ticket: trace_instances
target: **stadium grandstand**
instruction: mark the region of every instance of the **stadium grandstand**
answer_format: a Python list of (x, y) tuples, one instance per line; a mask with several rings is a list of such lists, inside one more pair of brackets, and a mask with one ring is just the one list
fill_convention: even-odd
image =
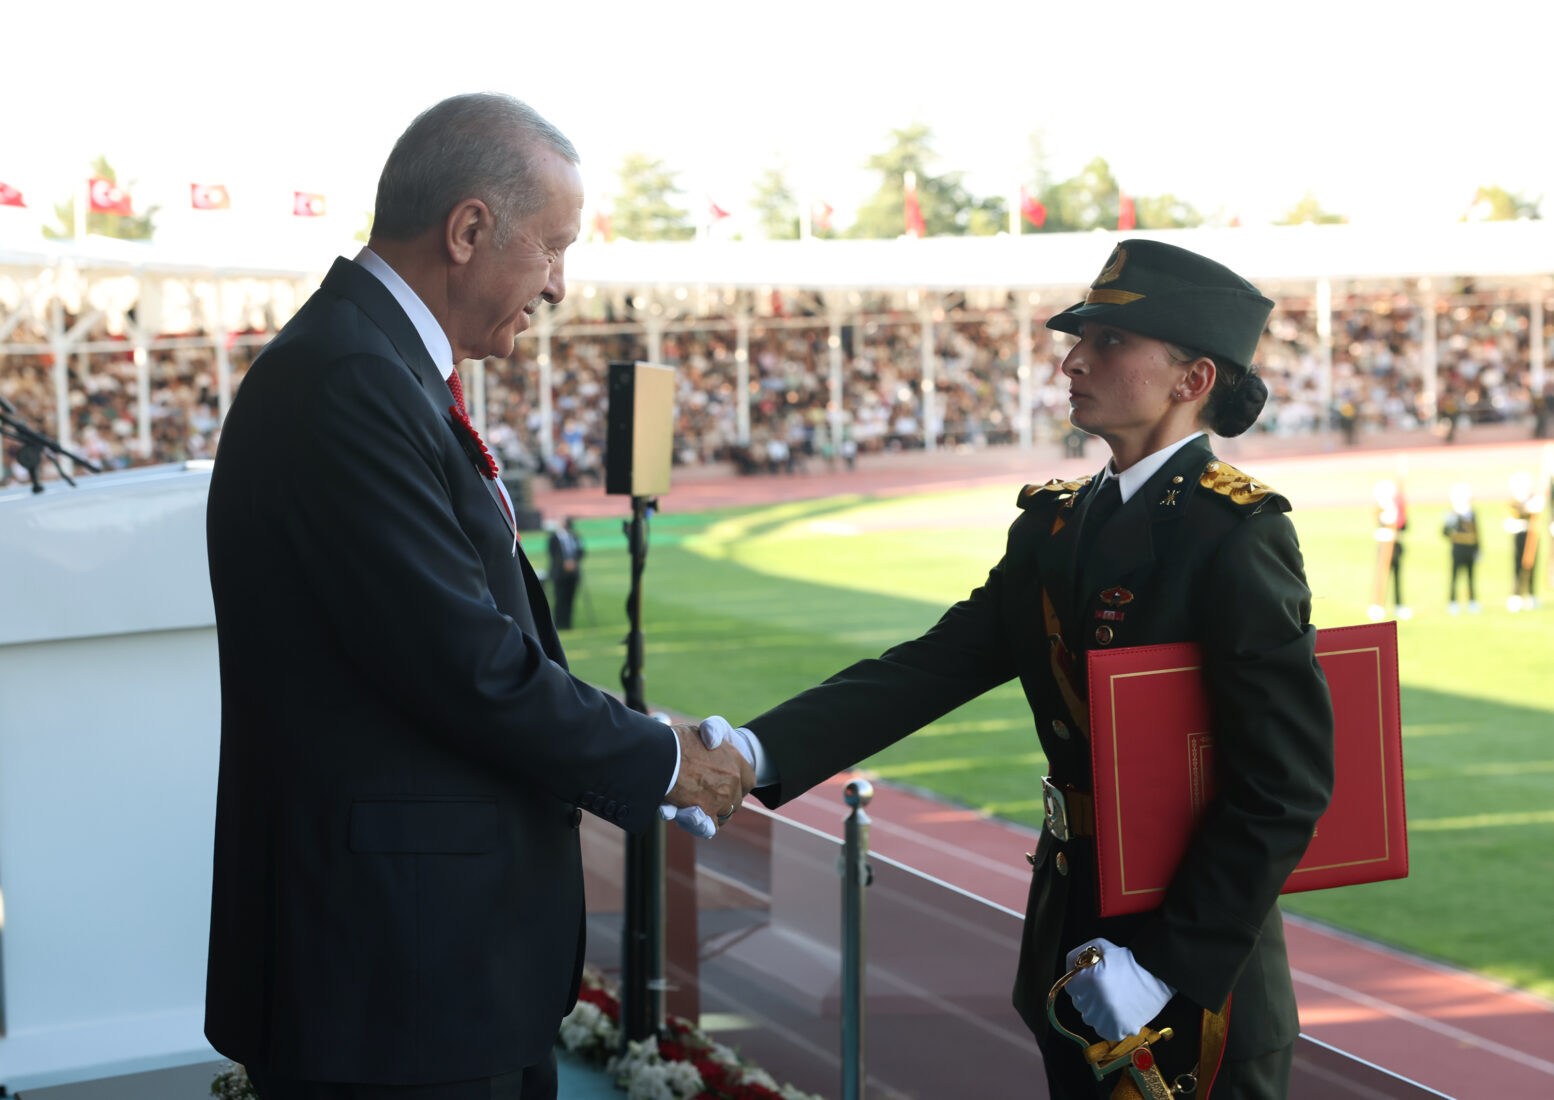
[[(884, 450), (1028, 446), (1066, 436), (1066, 384), (1057, 369), (1067, 343), (1043, 322), (1082, 295), (1114, 233), (917, 239), (583, 244), (569, 252), (567, 299), (541, 314), (510, 355), (467, 368), (475, 419), (508, 471), (544, 471), (557, 486), (591, 482), (602, 470), (605, 366), (612, 360), (647, 360), (678, 368), (677, 463), (728, 463), (741, 472), (777, 471)], [(1278, 301), (1258, 355), (1272, 398), (1257, 430), (1289, 435), (1319, 431), (1434, 430), (1449, 438), (1485, 422), (1547, 421), (1548, 359), (1554, 316), (1554, 225), (1525, 221), (1455, 224), (1400, 232), (1352, 225), (1180, 230), (1135, 234), (1186, 244), (1243, 272)], [(215, 240), (166, 245), (89, 237), (87, 241), (0, 246), (0, 393), (24, 419), (107, 469), (211, 457), (223, 418), (252, 358), (314, 289), (334, 254), (310, 241), (304, 258), (274, 242), (240, 251)], [(27, 478), (8, 453), (0, 458), (0, 486)]]

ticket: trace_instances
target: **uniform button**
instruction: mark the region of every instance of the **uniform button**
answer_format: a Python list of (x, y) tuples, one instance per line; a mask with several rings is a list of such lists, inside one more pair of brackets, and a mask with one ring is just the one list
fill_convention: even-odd
[(582, 812), (581, 808), (573, 806), (570, 811), (568, 817), (569, 824), (571, 828), (576, 829), (580, 827), (582, 816)]
[(1095, 635), (1095, 639), (1098, 644), (1104, 646), (1110, 644), (1114, 637), (1114, 630), (1108, 625), (1104, 624), (1096, 628)]
[(608, 800), (604, 805), (604, 813), (608, 816), (615, 816), (617, 809), (617, 802), (614, 800)]
[(1211, 473), (1217, 472), (1219, 465), (1217, 462), (1211, 462), (1206, 468), (1207, 471)]
[(1025, 858), (1030, 866), (1034, 867), (1036, 863), (1036, 856), (1034, 851), (1025, 853)]
[(1055, 719), (1051, 724), (1051, 730), (1054, 735), (1061, 739), (1068, 739), (1070, 735), (1069, 729), (1063, 721)]
[(1058, 852), (1054, 861), (1058, 874), (1066, 876), (1069, 872), (1069, 862), (1066, 853)]
[(1172, 477), (1173, 484), (1179, 484), (1183, 482), (1183, 477), (1179, 475)]

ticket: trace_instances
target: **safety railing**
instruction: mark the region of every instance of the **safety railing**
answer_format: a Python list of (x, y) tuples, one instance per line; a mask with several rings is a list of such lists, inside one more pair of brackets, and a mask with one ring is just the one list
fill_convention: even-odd
[[(876, 854), (845, 856), (842, 841), (749, 804), (710, 843), (667, 829), (666, 929), (667, 1012), (691, 1020), (780, 1079), (825, 1097), (940, 1100), (962, 1096), (1045, 1096), (1039, 1051), (1009, 999), (1022, 931), (1023, 916)], [(588, 960), (609, 974), (619, 973), (623, 908), (623, 833), (586, 815), (583, 836), (589, 919)], [(1297, 1049), (1292, 1098), (1421, 1100), (1439, 1094), (1303, 1037)], [(844, 895), (853, 890), (859, 917), (856, 980), (863, 1013), (858, 1022), (857, 1093), (845, 1092), (848, 1056), (843, 1043), (848, 981), (843, 928)], [(839, 823), (849, 808), (838, 803)]]

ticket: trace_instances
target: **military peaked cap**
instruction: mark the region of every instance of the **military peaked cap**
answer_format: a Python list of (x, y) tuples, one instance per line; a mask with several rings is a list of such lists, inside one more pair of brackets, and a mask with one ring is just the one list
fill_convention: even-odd
[(1175, 344), (1229, 361), (1245, 369), (1251, 366), (1265, 324), (1274, 304), (1251, 284), (1225, 266), (1186, 249), (1150, 240), (1130, 239), (1117, 244), (1084, 300), (1049, 319), (1046, 327), (1078, 336), (1085, 321), (1099, 323)]

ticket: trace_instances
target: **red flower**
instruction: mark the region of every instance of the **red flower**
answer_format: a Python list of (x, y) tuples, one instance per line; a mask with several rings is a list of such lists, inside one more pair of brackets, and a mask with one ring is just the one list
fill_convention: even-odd
[(716, 1094), (725, 1089), (728, 1085), (729, 1070), (721, 1064), (706, 1058), (694, 1058), (690, 1061), (702, 1078), (706, 1089)]
[(618, 1021), (619, 1011), (619, 1005), (616, 999), (605, 991), (585, 985), (579, 992), (579, 1000), (593, 1004), (598, 1008), (612, 1021)]

